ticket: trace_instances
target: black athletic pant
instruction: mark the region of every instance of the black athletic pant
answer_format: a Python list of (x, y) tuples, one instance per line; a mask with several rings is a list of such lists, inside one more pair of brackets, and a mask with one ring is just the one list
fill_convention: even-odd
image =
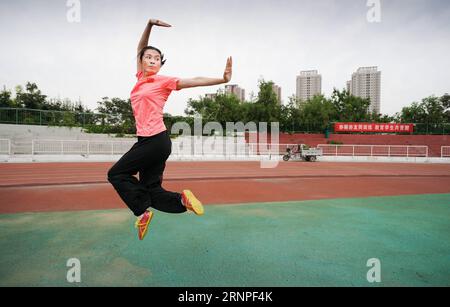
[[(142, 137), (138, 136), (138, 142), (125, 154), (121, 158), (108, 172), (108, 180), (114, 187), (121, 198), (133, 212), (136, 217), (143, 214), (147, 208), (151, 207), (158, 210), (170, 213), (181, 213), (187, 211), (181, 202), (181, 194), (167, 191), (162, 188), (163, 173), (165, 168), (165, 164), (171, 152), (171, 141), (168, 132), (165, 131), (150, 137)], [(135, 176), (139, 171), (139, 181)]]

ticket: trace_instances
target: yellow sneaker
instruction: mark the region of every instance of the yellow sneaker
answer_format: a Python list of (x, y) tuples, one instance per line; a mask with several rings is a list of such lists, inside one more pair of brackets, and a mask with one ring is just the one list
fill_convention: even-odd
[(182, 199), (183, 203), (188, 210), (192, 211), (197, 215), (202, 215), (204, 214), (204, 210), (202, 204), (194, 195), (191, 190), (183, 190), (182, 194)]
[(138, 218), (135, 223), (135, 226), (138, 230), (138, 236), (139, 240), (143, 240), (147, 232), (149, 224), (153, 216), (153, 212), (147, 210), (142, 216), (143, 217)]

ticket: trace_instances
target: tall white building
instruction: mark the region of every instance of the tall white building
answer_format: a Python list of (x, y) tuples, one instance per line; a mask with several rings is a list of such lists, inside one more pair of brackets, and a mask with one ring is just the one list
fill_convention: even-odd
[(276, 94), (277, 98), (277, 103), (281, 105), (281, 87), (275, 84), (273, 84), (272, 87), (273, 92)]
[(245, 100), (245, 90), (241, 88), (236, 84), (232, 84), (230, 85), (226, 85), (225, 88), (225, 93), (229, 94), (233, 94), (242, 102), (246, 101)]
[(352, 80), (347, 82), (347, 87), (352, 95), (364, 98), (370, 98), (370, 104), (369, 108), (372, 113), (374, 111), (380, 113), (381, 82), (381, 71), (378, 71), (378, 67), (374, 66), (375, 67), (363, 67), (359, 68), (356, 72), (352, 74)]
[(346, 84), (346, 88), (347, 92), (351, 93), (351, 81), (347, 81)]
[(299, 76), (297, 76), (296, 85), (296, 97), (303, 102), (305, 102), (309, 99), (313, 97), (314, 95), (321, 94), (322, 77), (317, 70), (312, 70), (308, 71), (301, 71)]

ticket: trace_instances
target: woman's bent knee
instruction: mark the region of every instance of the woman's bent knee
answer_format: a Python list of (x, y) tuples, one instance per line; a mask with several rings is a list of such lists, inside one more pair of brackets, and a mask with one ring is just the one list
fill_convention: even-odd
[(117, 176), (117, 172), (116, 174), (112, 168), (108, 171), (107, 175), (107, 179), (111, 184)]

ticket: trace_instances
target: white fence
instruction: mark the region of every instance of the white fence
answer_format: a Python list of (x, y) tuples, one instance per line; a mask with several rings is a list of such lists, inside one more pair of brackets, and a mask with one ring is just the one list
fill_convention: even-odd
[(10, 155), (11, 153), (11, 141), (8, 139), (0, 139), (0, 154), (6, 155)]
[[(250, 156), (273, 155), (278, 155), (286, 153), (287, 148), (296, 145), (292, 144), (273, 144), (236, 142), (227, 142), (206, 140), (202, 141), (189, 140), (181, 142), (172, 141), (172, 155), (179, 156)], [(81, 155), (85, 156), (94, 155), (118, 155), (126, 153), (133, 145), (137, 141), (124, 142), (102, 141), (76, 140), (32, 140), (32, 155)]]
[(417, 146), (395, 145), (335, 145), (321, 144), (317, 147), (322, 148), (324, 156), (373, 156), (396, 157), (428, 157), (428, 146)]
[(236, 156), (246, 156), (277, 155), (285, 153), (287, 148), (295, 145), (287, 144), (275, 144), (273, 145), (265, 143), (225, 142), (211, 142), (207, 141), (203, 142), (192, 142), (172, 142), (172, 155), (183, 156)]
[[(235, 142), (214, 141), (210, 140), (199, 141), (191, 140), (193, 141), (172, 142), (172, 155), (177, 156), (266, 156), (282, 155), (286, 153), (288, 148), (293, 148), (298, 144), (274, 144)], [(80, 155), (84, 156), (95, 155), (121, 155), (125, 153), (132, 147), (136, 140), (124, 141), (100, 141), (78, 140), (32, 140), (32, 155)], [(386, 145), (339, 145), (321, 144), (317, 146), (322, 149), (324, 156), (373, 156), (396, 157), (428, 157), (428, 146)], [(9, 154), (11, 150), (11, 145), (9, 140), (0, 140), (0, 153), (5, 153)], [(441, 150), (441, 157), (450, 157), (450, 146), (444, 146)]]
[(47, 155), (56, 154), (64, 155), (68, 154), (73, 155), (82, 155), (86, 156), (99, 154), (104, 155), (118, 155), (126, 153), (132, 146), (136, 142), (132, 141), (128, 142), (104, 141), (73, 140), (72, 140), (32, 140), (32, 155), (36, 155), (43, 154)]
[(441, 158), (449, 158), (450, 156), (450, 146), (442, 146), (441, 149)]

